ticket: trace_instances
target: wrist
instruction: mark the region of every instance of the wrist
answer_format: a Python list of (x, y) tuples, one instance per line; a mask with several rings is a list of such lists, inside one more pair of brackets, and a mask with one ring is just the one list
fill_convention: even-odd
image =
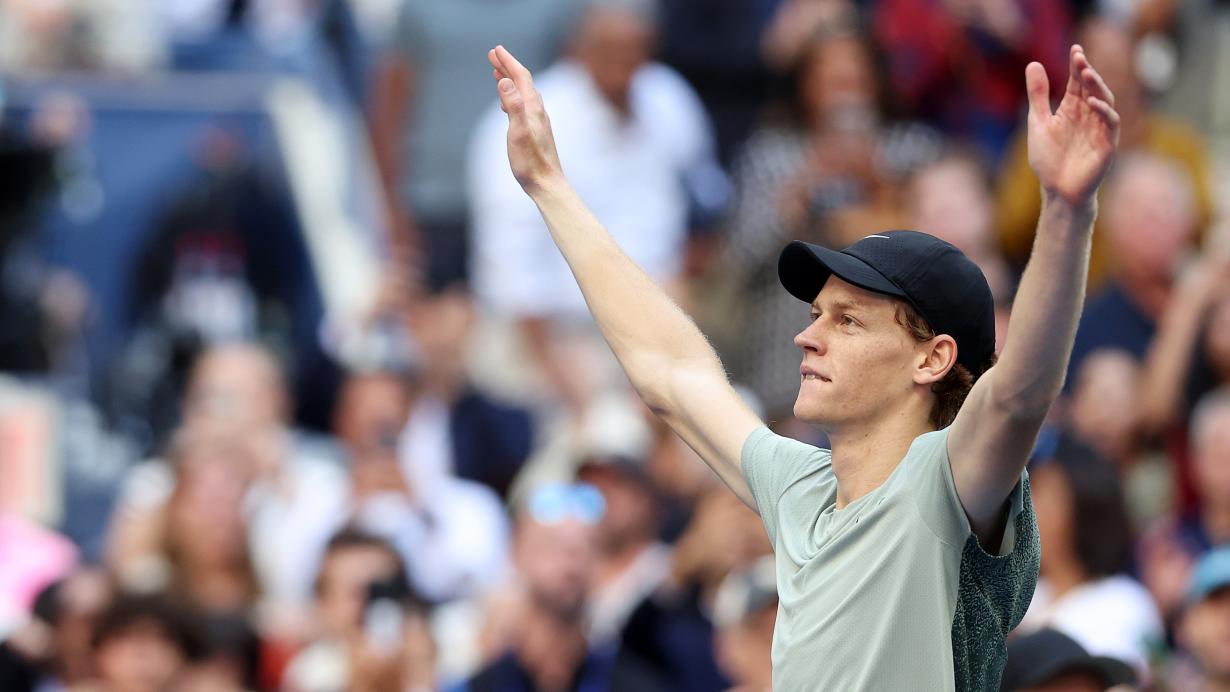
[(526, 186), (526, 191), (533, 201), (540, 204), (545, 201), (558, 197), (568, 188), (569, 184), (562, 171), (557, 171), (538, 176), (537, 175), (530, 185)]
[(1043, 189), (1042, 198), (1041, 217), (1068, 222), (1075, 225), (1091, 225), (1097, 215), (1098, 203), (1096, 196), (1090, 196), (1077, 200), (1073, 200), (1062, 196), (1056, 192)]

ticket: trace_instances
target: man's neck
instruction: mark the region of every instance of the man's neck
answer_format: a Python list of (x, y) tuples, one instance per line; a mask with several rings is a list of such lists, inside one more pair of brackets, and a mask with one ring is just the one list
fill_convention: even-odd
[(917, 436), (933, 430), (926, 418), (903, 412), (863, 424), (845, 426), (841, 429), (829, 431), (832, 454), (832, 468), (838, 484), (837, 508), (841, 509), (882, 485), (896, 468)]

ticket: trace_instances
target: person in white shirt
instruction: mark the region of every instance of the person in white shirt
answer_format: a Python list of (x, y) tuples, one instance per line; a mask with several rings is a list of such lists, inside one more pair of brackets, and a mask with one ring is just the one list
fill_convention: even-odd
[(1164, 637), (1161, 616), (1147, 589), (1124, 573), (1130, 559), (1132, 542), (1122, 488), (1115, 468), (1085, 445), (1071, 438), (1063, 438), (1051, 458), (1037, 461), (1031, 469), (1034, 500), (1043, 548), (1039, 583), (1019, 629), (1028, 632), (1047, 626), (1066, 634), (1092, 654), (1110, 656), (1129, 663), (1141, 674), (1147, 673), (1149, 649)]
[[(716, 163), (710, 125), (697, 95), (677, 72), (651, 60), (655, 35), (655, 3), (638, 0), (602, 0), (592, 4), (581, 20), (567, 56), (540, 75), (539, 90), (551, 111), (561, 160), (583, 199), (594, 209), (623, 248), (657, 283), (670, 285), (680, 274), (693, 206), (724, 197), (725, 178)], [(577, 325), (597, 339), (582, 298), (562, 257), (556, 252), (534, 203), (525, 196), (506, 165), (506, 118), (494, 104), (478, 123), (471, 141), (467, 170), (471, 215), (473, 287), (482, 307), (519, 325), (532, 356), (562, 398), (585, 398), (583, 387), (569, 391), (569, 374), (558, 372), (548, 343), (563, 328)]]

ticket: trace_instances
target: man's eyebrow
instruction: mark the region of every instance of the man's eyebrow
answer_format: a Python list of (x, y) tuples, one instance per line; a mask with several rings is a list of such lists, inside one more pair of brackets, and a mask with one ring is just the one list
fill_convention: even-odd
[[(830, 303), (830, 309), (837, 311), (848, 310), (856, 310), (865, 308), (866, 306), (863, 302), (851, 299), (839, 299)], [(820, 309), (819, 303), (813, 302), (811, 306), (812, 310)]]

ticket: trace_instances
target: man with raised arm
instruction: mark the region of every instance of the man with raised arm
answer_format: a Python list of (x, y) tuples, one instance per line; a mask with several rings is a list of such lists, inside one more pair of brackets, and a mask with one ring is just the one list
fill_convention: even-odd
[(1043, 205), (1032, 258), (1022, 278), (1005, 347), (995, 367), (992, 297), (981, 272), (959, 250), (928, 235), (906, 231), (875, 232), (840, 252), (795, 241), (783, 250), (778, 271), (785, 289), (811, 306), (812, 323), (794, 338), (803, 355), (795, 414), (827, 431), (833, 449), (819, 449), (774, 434), (739, 400), (713, 350), (691, 320), (627, 258), (570, 187), (558, 162), (548, 119), (529, 72), (502, 46), (490, 51), (501, 107), (509, 116), (508, 148), (512, 173), (539, 208), (607, 341), (641, 397), (703, 458), (735, 493), (759, 513), (775, 548), (780, 603), (773, 647), (775, 690), (979, 690), (996, 688), (1005, 659), (1004, 639), (1030, 602), (1038, 567), (1039, 545), (1024, 466), (1045, 414), (1060, 390), (1083, 298), (1097, 190), (1113, 158), (1120, 126), (1112, 95), (1079, 46), (1072, 46), (1067, 89), (1057, 111), (1052, 113), (1045, 70), (1035, 62), (1026, 68), (1030, 160), (1042, 184)]

